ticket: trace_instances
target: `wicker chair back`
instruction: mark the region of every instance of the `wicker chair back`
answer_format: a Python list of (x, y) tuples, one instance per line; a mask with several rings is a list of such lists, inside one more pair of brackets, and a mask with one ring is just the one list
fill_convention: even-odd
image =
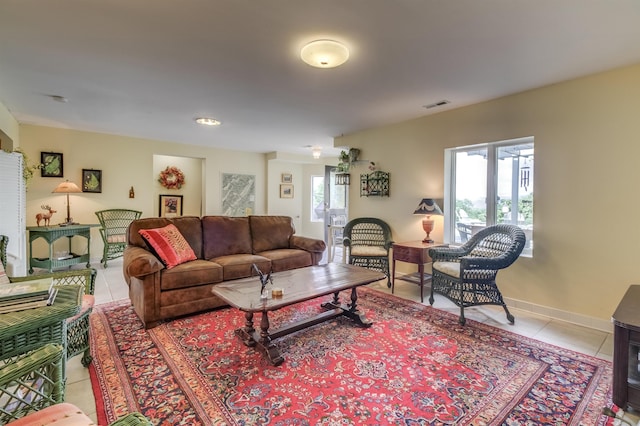
[(142, 213), (141, 211), (125, 209), (109, 209), (95, 212), (101, 225), (100, 232), (104, 246), (101, 262), (106, 269), (108, 261), (122, 256), (127, 242), (126, 236), (129, 225), (135, 220), (139, 219)]

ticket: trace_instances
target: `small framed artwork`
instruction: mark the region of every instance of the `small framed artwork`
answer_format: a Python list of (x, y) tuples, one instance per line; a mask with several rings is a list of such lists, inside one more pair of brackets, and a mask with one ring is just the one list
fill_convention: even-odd
[(282, 173), (281, 176), (281, 182), (284, 183), (292, 183), (292, 174), (290, 173)]
[(280, 198), (293, 198), (294, 193), (294, 189), (293, 184), (281, 184), (280, 187)]
[(175, 217), (182, 216), (183, 210), (183, 195), (159, 195), (159, 217), (165, 217), (170, 218)]
[(63, 153), (41, 152), (41, 162), (42, 166), (41, 171), (41, 177), (63, 177)]
[(82, 169), (82, 192), (97, 193), (102, 193), (102, 171), (93, 169)]

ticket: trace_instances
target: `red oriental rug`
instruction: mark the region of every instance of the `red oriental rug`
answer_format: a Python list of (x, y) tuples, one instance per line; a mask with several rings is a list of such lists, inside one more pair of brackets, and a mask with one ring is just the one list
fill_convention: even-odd
[[(99, 306), (91, 317), (93, 362), (92, 377), (100, 424), (106, 424), (131, 411), (140, 411), (158, 425), (365, 425), (451, 425), (605, 425), (606, 418), (600, 415), (602, 407), (611, 405), (609, 394), (612, 370), (610, 362), (561, 348), (468, 320), (465, 327), (460, 326), (456, 315), (367, 288), (360, 288), (359, 307), (375, 324), (364, 330), (342, 317), (275, 340), (285, 359), (281, 366), (273, 367), (255, 349), (244, 346), (233, 331), (244, 325), (244, 314), (234, 309), (227, 308), (171, 321), (145, 332), (127, 300)], [(302, 318), (320, 310), (320, 299), (273, 312), (272, 326)]]

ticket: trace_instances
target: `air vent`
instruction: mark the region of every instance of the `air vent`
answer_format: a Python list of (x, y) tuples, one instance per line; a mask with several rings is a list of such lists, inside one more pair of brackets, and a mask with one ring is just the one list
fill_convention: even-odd
[(428, 105), (424, 105), (424, 108), (429, 109), (439, 107), (450, 103), (450, 101), (446, 100), (442, 100)]

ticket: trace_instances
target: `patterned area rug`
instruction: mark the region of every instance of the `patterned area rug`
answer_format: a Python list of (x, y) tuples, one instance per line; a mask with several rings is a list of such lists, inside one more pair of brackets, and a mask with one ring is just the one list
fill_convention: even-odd
[[(146, 332), (127, 301), (98, 306), (91, 317), (94, 370), (92, 377), (100, 424), (105, 424), (130, 411), (140, 411), (158, 425), (365, 425), (451, 425), (601, 425), (607, 419), (599, 414), (603, 406), (610, 405), (609, 391), (612, 373), (610, 362), (533, 340), (469, 320), (464, 327), (459, 326), (457, 316), (371, 289), (360, 288), (359, 306), (374, 323), (369, 329), (357, 328), (346, 317), (327, 322), (275, 340), (286, 361), (279, 367), (270, 366), (257, 351), (243, 345), (233, 332), (244, 324), (244, 314), (229, 308), (171, 321)], [(306, 317), (321, 310), (318, 299), (274, 312), (272, 326)], [(348, 293), (340, 296), (347, 301)]]

